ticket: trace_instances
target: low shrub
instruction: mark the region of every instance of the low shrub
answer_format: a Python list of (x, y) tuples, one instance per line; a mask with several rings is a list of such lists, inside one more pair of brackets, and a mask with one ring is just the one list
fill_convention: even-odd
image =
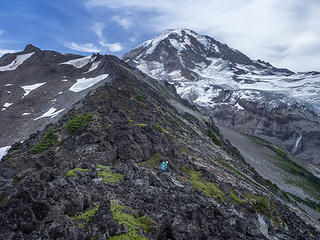
[(56, 141), (56, 137), (52, 129), (49, 129), (46, 134), (42, 139), (42, 140), (34, 145), (33, 146), (30, 150), (29, 153), (32, 154), (37, 154), (43, 152), (47, 150), (53, 146), (55, 146), (54, 145)]

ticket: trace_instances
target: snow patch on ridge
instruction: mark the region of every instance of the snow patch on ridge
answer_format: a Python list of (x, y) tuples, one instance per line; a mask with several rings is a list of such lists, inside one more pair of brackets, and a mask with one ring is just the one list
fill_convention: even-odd
[(29, 58), (35, 53), (33, 52), (31, 53), (19, 55), (16, 56), (15, 60), (14, 60), (8, 65), (4, 66), (0, 66), (0, 72), (3, 71), (10, 71), (14, 70), (19, 66), (25, 61)]
[(60, 113), (66, 109), (62, 109), (57, 111), (57, 109), (52, 107), (48, 110), (48, 111), (39, 117), (38, 117), (33, 120), (37, 120), (42, 118), (49, 117), (53, 118), (57, 116)]
[(67, 61), (68, 62), (60, 63), (60, 65), (65, 64), (74, 66), (75, 68), (79, 68), (79, 69), (85, 66), (89, 63), (94, 61), (96, 57), (94, 56), (88, 56), (80, 58), (79, 58)]
[(45, 82), (43, 83), (39, 83), (31, 85), (20, 86), (22, 87), (25, 92), (24, 96), (23, 97), (27, 96), (30, 92), (40, 87), (45, 84)]
[(293, 153), (291, 154), (294, 154), (298, 151), (302, 144), (301, 142), (302, 138), (302, 135), (300, 135), (296, 142), (294, 147), (291, 152)]
[(99, 62), (93, 62), (91, 66), (88, 71), (84, 72), (83, 74), (88, 73), (94, 70), (98, 67), (101, 62), (102, 61), (97, 61)]
[(3, 147), (0, 147), (0, 162), (2, 160), (3, 156), (5, 156), (11, 147), (12, 146), (7, 146)]
[(3, 107), (6, 108), (7, 108), (13, 104), (14, 103), (4, 103)]
[(108, 77), (110, 75), (108, 74), (103, 74), (96, 77), (90, 78), (84, 78), (78, 79), (76, 83), (72, 86), (71, 86), (69, 90), (75, 92), (79, 92), (84, 90), (94, 85), (104, 79)]

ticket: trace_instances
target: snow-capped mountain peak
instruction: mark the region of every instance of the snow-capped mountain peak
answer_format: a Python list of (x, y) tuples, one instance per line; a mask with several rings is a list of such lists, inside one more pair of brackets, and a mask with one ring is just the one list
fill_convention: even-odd
[(320, 75), (316, 74), (302, 73), (294, 73), (287, 69), (280, 69), (273, 66), (269, 63), (261, 60), (252, 60), (241, 52), (230, 47), (208, 36), (200, 35), (193, 31), (186, 29), (175, 29), (165, 31), (154, 38), (143, 43), (136, 48), (127, 53), (123, 57), (125, 61), (141, 70), (143, 72), (155, 78), (165, 80), (175, 84), (179, 93), (186, 98), (202, 105), (216, 104), (211, 98), (217, 94), (213, 89), (217, 88), (226, 88), (236, 90), (251, 90), (284, 93), (288, 96), (304, 102), (311, 103), (317, 110), (319, 100), (320, 89), (318, 86)]
[[(306, 139), (314, 144), (314, 132), (318, 132), (319, 128), (320, 104), (320, 74), (316, 72), (303, 72), (295, 73), (287, 69), (280, 69), (263, 60), (253, 60), (244, 54), (208, 36), (198, 34), (193, 31), (185, 29), (175, 29), (165, 31), (154, 38), (143, 43), (123, 56), (123, 58), (127, 63), (154, 78), (168, 81), (176, 86), (178, 94), (196, 104), (216, 118), (228, 125), (228, 120), (230, 125), (242, 131), (274, 137), (286, 141), (287, 149), (293, 149), (297, 138), (304, 132), (304, 144), (306, 150)], [(303, 159), (310, 160), (313, 153), (305, 153)], [(310, 137), (305, 138), (310, 132)], [(301, 119), (305, 121), (302, 125)]]

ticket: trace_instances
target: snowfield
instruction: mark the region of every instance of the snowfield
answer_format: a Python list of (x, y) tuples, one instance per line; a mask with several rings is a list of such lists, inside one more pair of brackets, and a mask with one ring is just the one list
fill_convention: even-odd
[(79, 92), (84, 90), (94, 85), (102, 80), (103, 80), (109, 76), (109, 74), (103, 74), (93, 78), (84, 78), (78, 79), (76, 83), (72, 86), (71, 87), (69, 90), (75, 92)]
[(5, 66), (0, 66), (0, 72), (3, 71), (10, 71), (14, 70), (19, 66), (25, 61), (29, 58), (34, 54), (34, 53), (35, 52), (31, 53), (19, 55), (16, 56), (15, 60), (12, 61), (9, 65)]
[(71, 65), (75, 67), (76, 68), (81, 68), (94, 61), (96, 57), (90, 56), (85, 56), (87, 57), (83, 57), (72, 60), (65, 62), (59, 64), (61, 65), (65, 64), (67, 65)]
[(2, 157), (6, 155), (9, 150), (11, 146), (6, 146), (4, 147), (0, 147), (0, 162), (2, 159)]
[(53, 118), (57, 116), (60, 113), (66, 109), (62, 109), (57, 111), (57, 109), (52, 107), (48, 110), (48, 111), (39, 117), (38, 117), (33, 120), (37, 120), (42, 118), (49, 117)]
[(25, 92), (24, 96), (23, 97), (27, 96), (30, 92), (40, 87), (46, 83), (37, 83), (37, 84), (22, 86), (21, 87)]

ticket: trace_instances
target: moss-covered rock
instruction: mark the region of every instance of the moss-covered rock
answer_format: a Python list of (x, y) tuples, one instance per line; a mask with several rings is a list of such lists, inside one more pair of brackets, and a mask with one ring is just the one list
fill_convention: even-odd
[(139, 227), (144, 230), (145, 233), (150, 233), (154, 224), (153, 220), (148, 216), (144, 216), (139, 218), (137, 218), (132, 214), (127, 213), (124, 211), (128, 208), (127, 207), (117, 204), (113, 204), (111, 207), (113, 218), (118, 221), (118, 224), (124, 224), (128, 227), (128, 231), (127, 233), (112, 237), (108, 240), (129, 240), (133, 239), (138, 240), (146, 240), (148, 239), (138, 234), (138, 227)]
[(206, 196), (214, 198), (220, 197), (220, 198), (223, 202), (225, 199), (225, 193), (217, 186), (211, 182), (208, 181), (202, 178), (202, 176), (201, 172), (196, 171), (192, 169), (187, 169), (186, 171), (188, 175), (187, 181), (191, 183), (194, 189), (197, 189), (203, 192)]
[(89, 222), (91, 218), (93, 218), (95, 214), (99, 208), (99, 205), (96, 205), (96, 206), (92, 208), (81, 214), (77, 215), (73, 217), (72, 218), (73, 221), (78, 221), (78, 226), (83, 227), (85, 227), (88, 222)]
[(102, 177), (102, 181), (105, 182), (112, 183), (116, 183), (122, 181), (124, 177), (124, 175), (119, 173), (113, 173), (111, 169), (111, 167), (98, 164), (97, 166), (98, 174), (99, 177)]
[(75, 168), (70, 170), (66, 173), (66, 176), (71, 177), (75, 177), (79, 176), (77, 174), (77, 172), (87, 172), (88, 170), (89, 169)]

